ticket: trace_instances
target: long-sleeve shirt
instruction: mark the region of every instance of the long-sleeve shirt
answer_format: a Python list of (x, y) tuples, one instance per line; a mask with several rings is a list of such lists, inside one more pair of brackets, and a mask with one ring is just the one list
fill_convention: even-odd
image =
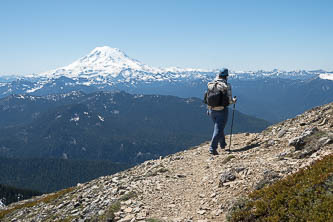
[[(214, 81), (210, 82), (207, 84), (208, 90), (217, 90), (225, 92), (223, 93), (227, 92), (227, 95), (229, 99), (229, 104), (234, 104), (235, 102), (235, 101), (232, 97), (232, 90), (231, 86), (226, 80), (222, 79), (215, 79)], [(208, 106), (208, 110), (209, 109), (217, 111), (223, 110), (226, 107), (221, 106), (215, 107)], [(216, 84), (216, 88), (215, 86)]]

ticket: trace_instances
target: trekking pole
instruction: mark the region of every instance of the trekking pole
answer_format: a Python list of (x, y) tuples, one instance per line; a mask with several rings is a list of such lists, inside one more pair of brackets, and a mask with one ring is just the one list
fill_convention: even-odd
[(235, 102), (233, 105), (232, 119), (231, 128), (230, 132), (231, 130), (230, 134), (229, 149), (228, 151), (230, 151), (232, 138), (233, 125), (234, 119), (235, 106)]

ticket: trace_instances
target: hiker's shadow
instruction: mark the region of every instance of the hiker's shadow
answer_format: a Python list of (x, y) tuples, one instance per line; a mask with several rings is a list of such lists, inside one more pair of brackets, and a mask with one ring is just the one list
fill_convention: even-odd
[(251, 144), (246, 146), (238, 149), (232, 149), (228, 152), (241, 152), (249, 150), (260, 146), (260, 144), (258, 143), (253, 143)]

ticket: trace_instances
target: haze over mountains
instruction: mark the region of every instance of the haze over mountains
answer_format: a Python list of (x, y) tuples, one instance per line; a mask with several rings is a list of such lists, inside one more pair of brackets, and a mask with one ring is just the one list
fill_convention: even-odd
[[(0, 98), (13, 94), (47, 95), (53, 93), (66, 93), (79, 90), (86, 92), (123, 90), (129, 93), (171, 95), (182, 97), (195, 97), (202, 98), (207, 82), (214, 78), (219, 70), (185, 69), (173, 67), (169, 68), (157, 68), (149, 66), (129, 57), (121, 50), (105, 46), (96, 48), (87, 55), (64, 67), (38, 74), (33, 74), (22, 77), (15, 80), (11, 77), (0, 79)], [(288, 71), (275, 70), (269, 71), (246, 71), (232, 72), (229, 79), (233, 86), (233, 93), (239, 97), (238, 109), (243, 112), (273, 122), (280, 121), (298, 114), (312, 107), (330, 102), (333, 98), (333, 72), (321, 70), (305, 71), (306, 70)]]

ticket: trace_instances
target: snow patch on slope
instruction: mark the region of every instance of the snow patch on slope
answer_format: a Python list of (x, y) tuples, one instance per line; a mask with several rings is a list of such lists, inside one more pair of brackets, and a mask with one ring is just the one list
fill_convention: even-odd
[(326, 73), (325, 74), (321, 74), (318, 76), (322, 79), (331, 80), (333, 80), (333, 73)]

